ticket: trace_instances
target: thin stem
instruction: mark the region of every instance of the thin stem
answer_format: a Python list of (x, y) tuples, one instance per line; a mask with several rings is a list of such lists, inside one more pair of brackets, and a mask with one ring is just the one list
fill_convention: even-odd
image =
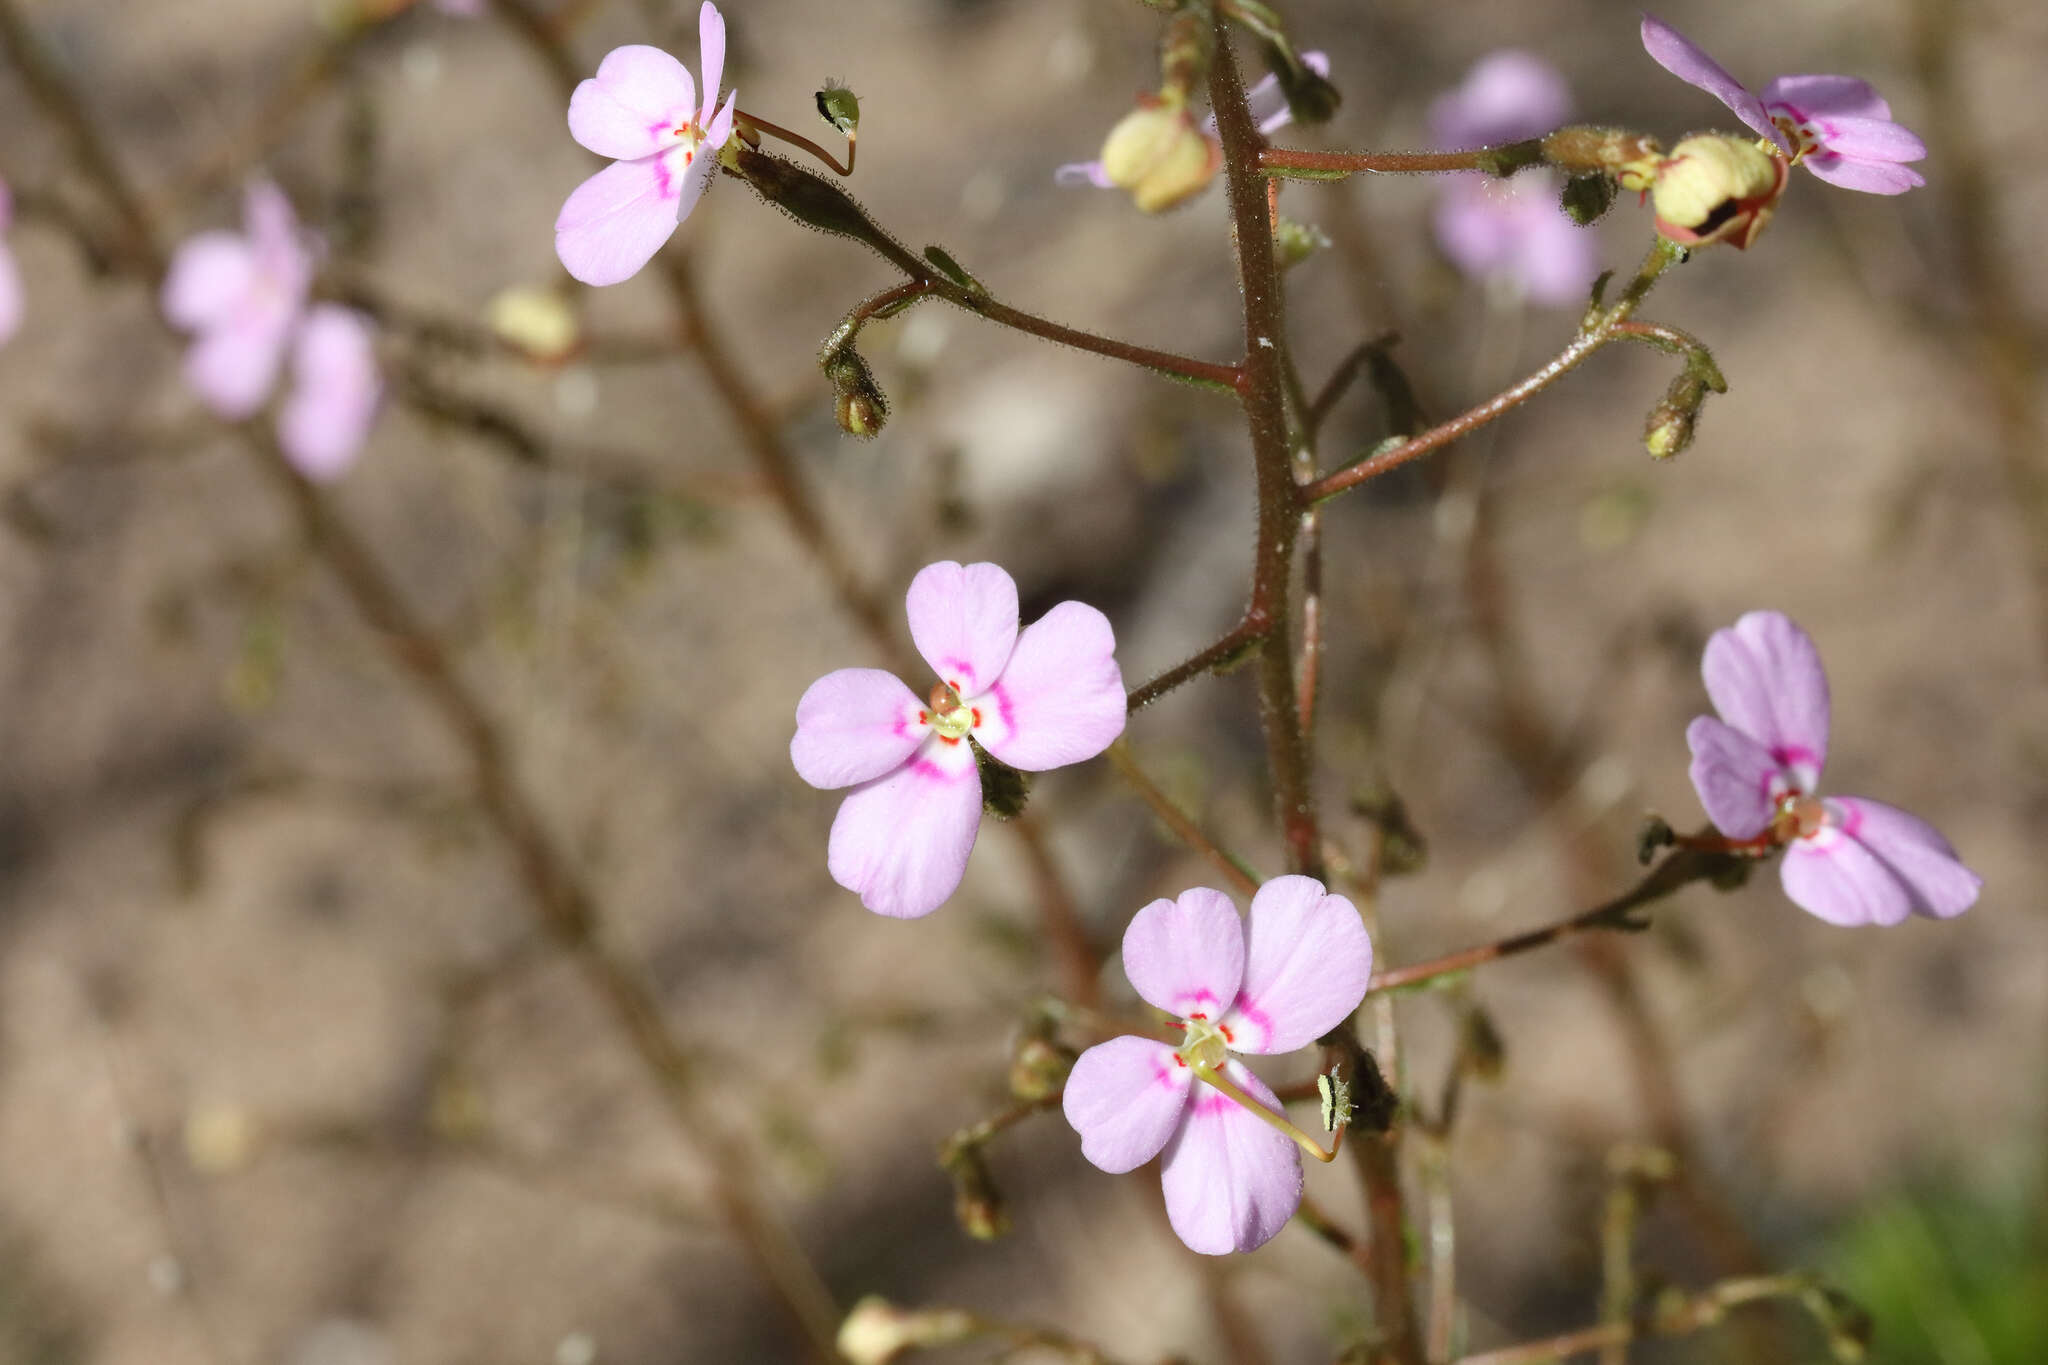
[(1489, 170), (1500, 158), (1501, 148), (1435, 152), (1398, 152), (1380, 153), (1312, 150), (1293, 148), (1264, 147), (1259, 150), (1256, 161), (1259, 172), (1278, 175), (1294, 173), (1313, 178), (1340, 178), (1356, 173), (1433, 173)]
[(1813, 1308), (1817, 1297), (1826, 1293), (1810, 1274), (1790, 1274), (1730, 1279), (1692, 1297), (1676, 1297), (1657, 1304), (1645, 1320), (1604, 1323), (1540, 1340), (1462, 1356), (1456, 1365), (1548, 1365), (1610, 1346), (1653, 1337), (1681, 1337), (1722, 1323), (1733, 1308), (1780, 1299), (1798, 1300)]
[(1643, 922), (1630, 916), (1634, 909), (1670, 895), (1693, 882), (1710, 879), (1729, 870), (1736, 860), (1725, 854), (1712, 851), (1687, 849), (1670, 855), (1636, 885), (1615, 898), (1552, 924), (1423, 962), (1374, 973), (1368, 994), (1406, 989), (1492, 961), (1529, 952), (1590, 929), (1629, 930), (1644, 928)]
[(1243, 860), (1219, 847), (1139, 768), (1130, 753), (1127, 742), (1120, 739), (1109, 747), (1107, 756), (1120, 775), (1129, 782), (1156, 815), (1183, 844), (1208, 858), (1231, 886), (1247, 896), (1255, 894), (1262, 881)]
[(1634, 280), (1615, 304), (1601, 311), (1589, 326), (1583, 327), (1557, 356), (1524, 380), (1463, 413), (1401, 443), (1333, 473), (1308, 486), (1302, 494), (1309, 501), (1321, 501), (1359, 485), (1440, 448), (1486, 425), (1551, 386), (1621, 334), (1620, 330), (1659, 276), (1683, 257), (1683, 250), (1659, 237)]
[(1262, 638), (1269, 624), (1265, 619), (1248, 613), (1231, 631), (1196, 654), (1131, 691), (1127, 700), (1127, 713), (1133, 713), (1203, 673), (1225, 670), (1239, 661)]
[(1455, 1275), (1456, 1251), (1453, 1195), (1450, 1181), (1449, 1126), (1447, 1119), (1442, 1132), (1430, 1134), (1423, 1143), (1421, 1170), (1429, 1233), (1429, 1288), (1427, 1322), (1427, 1359), (1434, 1365), (1450, 1362), (1457, 1317), (1457, 1300)]
[(1386, 351), (1399, 341), (1399, 333), (1389, 331), (1359, 343), (1352, 348), (1334, 370), (1309, 405), (1304, 419), (1310, 437), (1319, 432), (1340, 399), (1375, 356)]

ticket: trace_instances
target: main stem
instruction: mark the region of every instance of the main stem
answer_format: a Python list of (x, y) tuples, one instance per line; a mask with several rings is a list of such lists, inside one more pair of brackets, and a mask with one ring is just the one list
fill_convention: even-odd
[(1291, 644), (1289, 584), (1302, 504), (1295, 479), (1285, 404), (1286, 380), (1283, 352), (1286, 342), (1283, 289), (1273, 243), (1266, 179), (1256, 169), (1262, 140), (1249, 111), (1225, 21), (1217, 19), (1217, 50), (1211, 69), (1211, 96), (1223, 149), (1244, 314), (1245, 355), (1239, 366), (1239, 397), (1245, 411), (1253, 450), (1258, 507), (1258, 529), (1252, 595), (1245, 621), (1262, 631), (1258, 644), (1259, 695), (1276, 811), (1292, 871), (1320, 877), (1324, 871), (1311, 786), (1311, 767), (1300, 716)]

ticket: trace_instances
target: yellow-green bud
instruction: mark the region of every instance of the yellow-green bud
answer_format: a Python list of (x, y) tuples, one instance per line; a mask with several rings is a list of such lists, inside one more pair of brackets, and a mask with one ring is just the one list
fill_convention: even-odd
[(964, 1340), (977, 1330), (973, 1318), (957, 1310), (906, 1311), (875, 1295), (860, 1299), (842, 1323), (836, 1341), (838, 1352), (854, 1365), (888, 1365), (910, 1348), (944, 1345)]
[(1785, 183), (1787, 168), (1784, 158), (1765, 152), (1756, 141), (1723, 134), (1701, 134), (1682, 140), (1659, 165), (1650, 192), (1660, 233), (1688, 248), (1724, 240), (1741, 249), (1752, 243), (1768, 221)]

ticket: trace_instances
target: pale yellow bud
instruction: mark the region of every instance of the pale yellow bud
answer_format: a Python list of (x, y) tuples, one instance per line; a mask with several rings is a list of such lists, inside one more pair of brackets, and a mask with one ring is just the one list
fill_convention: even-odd
[(1682, 245), (1695, 246), (1726, 240), (1740, 249), (1751, 243), (1769, 219), (1785, 183), (1786, 164), (1783, 158), (1766, 153), (1755, 141), (1722, 134), (1702, 134), (1682, 140), (1658, 166), (1650, 191), (1660, 232)]
[(1139, 210), (1152, 214), (1173, 207), (1207, 187), (1221, 166), (1220, 146), (1198, 131), (1185, 109), (1163, 104), (1147, 104), (1129, 113), (1110, 131), (1100, 155), (1106, 179), (1130, 192)]
[(578, 344), (580, 328), (574, 310), (555, 291), (530, 287), (512, 286), (500, 291), (489, 303), (488, 322), (493, 333), (506, 343), (538, 359), (551, 360), (566, 356)]
[(955, 1310), (905, 1311), (874, 1295), (858, 1301), (841, 1325), (836, 1342), (838, 1352), (854, 1365), (887, 1365), (909, 1348), (949, 1344), (971, 1336), (976, 1325), (969, 1316)]

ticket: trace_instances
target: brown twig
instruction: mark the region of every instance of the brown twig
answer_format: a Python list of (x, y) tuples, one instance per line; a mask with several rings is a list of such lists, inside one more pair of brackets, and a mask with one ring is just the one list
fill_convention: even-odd
[(1183, 844), (1209, 859), (1232, 887), (1247, 896), (1255, 894), (1260, 884), (1257, 874), (1239, 859), (1216, 845), (1199, 827), (1136, 763), (1125, 741), (1119, 740), (1106, 752), (1109, 761), (1167, 827)]

